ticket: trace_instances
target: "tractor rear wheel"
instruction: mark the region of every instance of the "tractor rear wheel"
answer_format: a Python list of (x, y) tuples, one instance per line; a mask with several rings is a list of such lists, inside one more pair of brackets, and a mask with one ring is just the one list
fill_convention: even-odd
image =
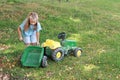
[(73, 51), (73, 55), (76, 57), (80, 57), (82, 53), (82, 49), (81, 48), (77, 48)]
[(57, 62), (58, 61), (62, 60), (64, 57), (64, 52), (62, 48), (58, 48), (54, 50), (53, 51), (53, 52), (51, 56), (53, 60)]

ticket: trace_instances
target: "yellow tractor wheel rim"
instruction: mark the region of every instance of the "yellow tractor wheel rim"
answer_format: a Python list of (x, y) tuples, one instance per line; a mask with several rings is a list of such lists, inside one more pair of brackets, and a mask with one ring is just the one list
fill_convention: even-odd
[(58, 53), (57, 51), (56, 58), (60, 58), (61, 57), (61, 53), (59, 51)]
[(81, 56), (81, 51), (79, 49), (77, 52), (77, 57)]

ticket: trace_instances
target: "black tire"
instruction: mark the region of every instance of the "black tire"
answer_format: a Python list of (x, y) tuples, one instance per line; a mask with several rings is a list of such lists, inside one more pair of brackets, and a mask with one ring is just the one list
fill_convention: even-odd
[(73, 55), (76, 57), (80, 57), (82, 53), (82, 49), (80, 48), (75, 48), (73, 52)]
[(53, 52), (51, 56), (53, 60), (57, 62), (62, 60), (64, 57), (64, 52), (62, 48), (58, 48), (54, 50), (53, 51)]
[(22, 67), (23, 67), (21, 60), (22, 56), (21, 54), (18, 58), (19, 59), (18, 62), (21, 68)]
[(47, 56), (43, 56), (43, 57), (42, 61), (41, 66), (44, 68), (48, 66), (47, 60)]

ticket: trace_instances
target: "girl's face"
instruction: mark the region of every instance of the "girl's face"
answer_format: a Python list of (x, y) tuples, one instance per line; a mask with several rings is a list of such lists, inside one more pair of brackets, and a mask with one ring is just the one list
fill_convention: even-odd
[(32, 18), (31, 16), (30, 19), (30, 24), (35, 25), (37, 22), (37, 20)]

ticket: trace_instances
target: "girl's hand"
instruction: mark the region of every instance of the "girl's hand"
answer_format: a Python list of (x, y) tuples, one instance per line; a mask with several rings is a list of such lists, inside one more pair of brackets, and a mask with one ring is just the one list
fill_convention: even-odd
[(39, 41), (38, 43), (37, 41), (37, 45), (40, 45)]
[(23, 38), (21, 37), (18, 38), (20, 39), (18, 40), (23, 41)]

